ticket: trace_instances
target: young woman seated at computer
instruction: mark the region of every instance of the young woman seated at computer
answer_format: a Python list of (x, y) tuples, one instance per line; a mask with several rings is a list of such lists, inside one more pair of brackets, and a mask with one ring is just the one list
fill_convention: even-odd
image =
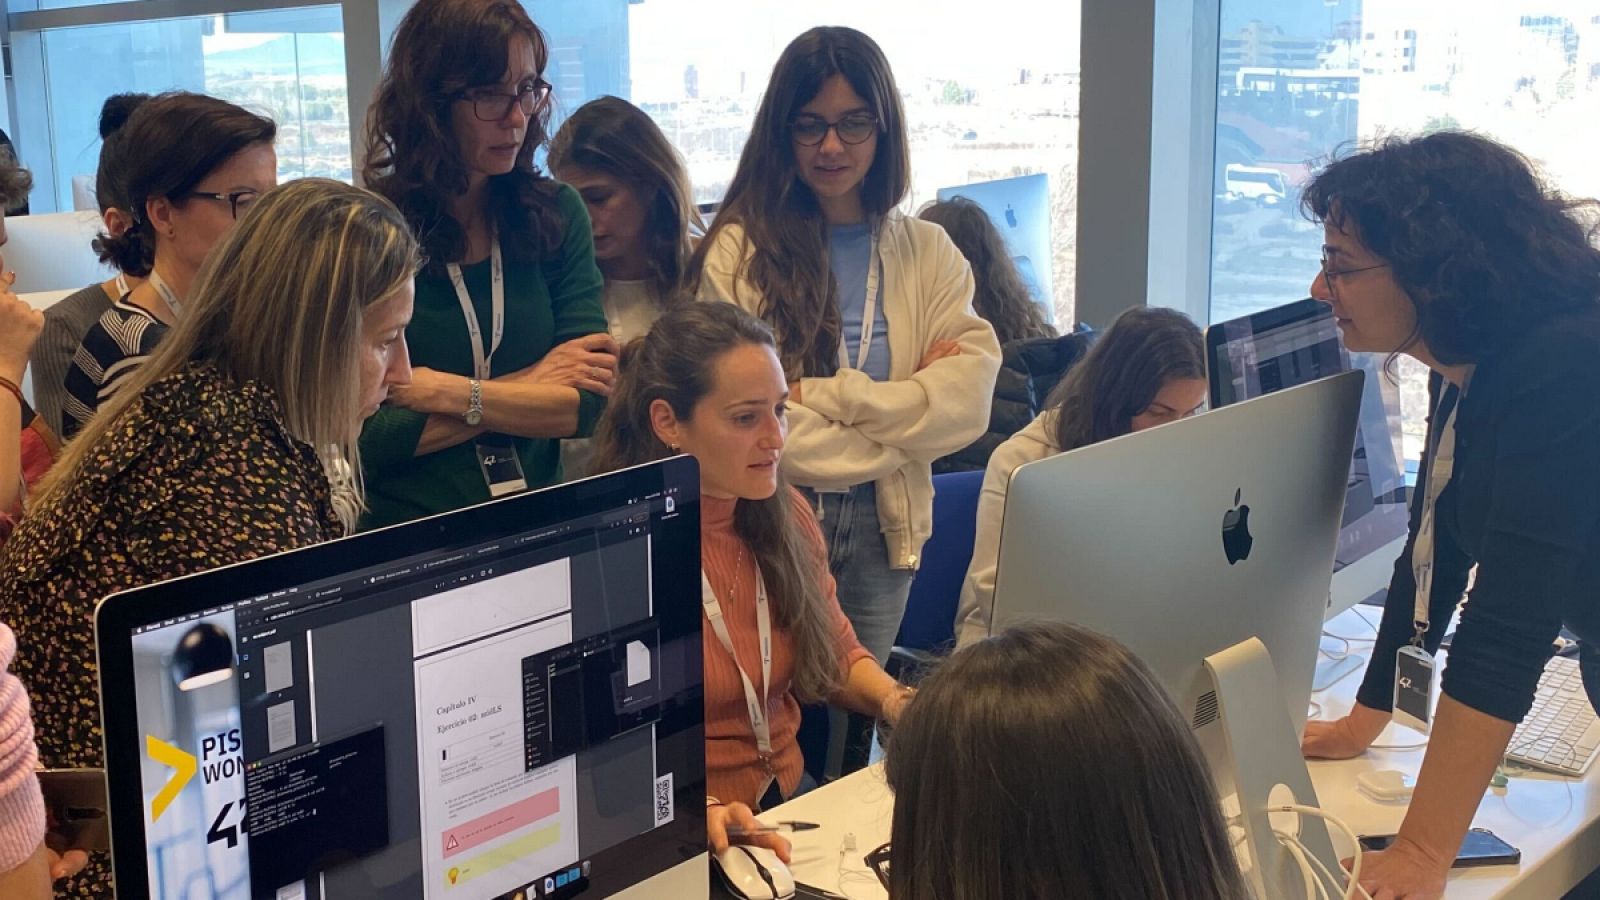
[(1003, 511), (1011, 475), (1023, 464), (1186, 417), (1201, 408), (1207, 393), (1203, 338), (1198, 328), (1185, 315), (1166, 308), (1139, 307), (1123, 312), (1060, 383), (1039, 417), (995, 450), (989, 460), (980, 495), (974, 553), (960, 596), (955, 626), (959, 647), (970, 644), (989, 635)]
[[(356, 443), (363, 420), (377, 411), (391, 386), (410, 377), (404, 330), (412, 310), (411, 282), (419, 262), (419, 249), (399, 211), (376, 195), (335, 181), (311, 178), (266, 192), (209, 255), (184, 303), (184, 313), (153, 355), (65, 448), (0, 555), (0, 612), (23, 638), (13, 669), (32, 695), (40, 761), (49, 768), (101, 767), (103, 751), (92, 623), (96, 602), (112, 593), (340, 537), (353, 529), (361, 504)], [(61, 896), (112, 897), (110, 867), (99, 857), (82, 874), (61, 884)]]
[[(752, 812), (793, 797), (806, 787), (798, 735), (801, 702), (828, 701), (855, 712), (896, 722), (911, 693), (891, 679), (858, 641), (839, 604), (820, 531), (807, 503), (778, 473), (786, 437), (788, 388), (770, 327), (731, 304), (695, 302), (666, 312), (646, 337), (629, 346), (611, 401), (596, 431), (595, 469), (605, 471), (688, 452), (701, 466), (702, 598), (706, 627), (704, 632), (709, 838), (714, 850), (727, 846), (727, 824), (753, 825)], [(785, 856), (788, 845), (778, 838), (766, 843)]]
[[(1600, 607), (1594, 586), (1600, 581), (1600, 369), (1600, 253), (1595, 244), (1595, 202), (1569, 200), (1543, 181), (1521, 154), (1477, 135), (1443, 132), (1416, 139), (1389, 141), (1331, 164), (1305, 188), (1304, 206), (1326, 228), (1322, 267), (1311, 293), (1331, 306), (1348, 350), (1408, 355), (1431, 368), (1429, 395), (1432, 410), (1408, 542), (1395, 566), (1378, 635), (1354, 710), (1341, 720), (1307, 723), (1303, 743), (1307, 756), (1342, 759), (1363, 753), (1390, 721), (1399, 664), (1433, 657), (1477, 565), (1470, 600), (1462, 609), (1415, 792), (1394, 845), (1367, 857), (1361, 882), (1374, 896), (1426, 900), (1443, 895), (1450, 866), (1517, 725), (1529, 712), (1561, 626), (1578, 635), (1580, 667), (1590, 702), (1600, 701)], [(1583, 749), (1554, 740), (1548, 746), (1580, 761)], [(1535, 753), (1545, 748), (1529, 741), (1511, 748)]]
[(1116, 641), (1068, 623), (1019, 626), (959, 651), (925, 680), (888, 748), (887, 779), (895, 797), (891, 844), (870, 856), (893, 900), (986, 900), (1083, 897), (1155, 900), (1241, 900), (1249, 895), (1231, 848), (1210, 774), (1185, 721), (1147, 667)]

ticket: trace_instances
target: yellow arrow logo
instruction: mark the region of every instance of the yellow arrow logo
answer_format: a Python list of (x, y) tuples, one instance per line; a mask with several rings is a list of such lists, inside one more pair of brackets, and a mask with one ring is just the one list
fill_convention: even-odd
[(196, 757), (156, 738), (147, 735), (147, 752), (151, 759), (173, 768), (175, 772), (172, 777), (153, 799), (151, 806), (152, 822), (160, 818), (176, 797), (197, 772), (198, 764)]

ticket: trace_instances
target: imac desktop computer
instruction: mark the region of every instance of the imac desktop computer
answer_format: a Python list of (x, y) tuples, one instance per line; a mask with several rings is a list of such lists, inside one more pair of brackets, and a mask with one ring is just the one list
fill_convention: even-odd
[[(1224, 797), (1236, 796), (1247, 838), (1249, 871), (1260, 897), (1289, 897), (1306, 892), (1301, 870), (1274, 836), (1267, 808), (1287, 787), (1297, 804), (1318, 805), (1297, 738), (1304, 726), (1362, 390), (1363, 374), (1349, 372), (1166, 425), (1103, 442), (1022, 466), (1012, 477), (1003, 516), (994, 607), (994, 631), (1029, 619), (1072, 622), (1112, 636), (1147, 663), (1191, 723)], [(1301, 819), (1299, 836), (1307, 848), (1335, 872), (1337, 864), (1324, 822)]]
[(568, 897), (706, 897), (709, 889), (704, 812), (705, 775), (699, 560), (699, 469), (689, 457), (680, 457), (110, 596), (96, 612), (114, 869), (122, 896), (240, 900), (436, 900), (557, 900)]
[(1048, 175), (1034, 174), (1023, 176), (942, 188), (937, 191), (937, 200), (946, 201), (958, 196), (971, 200), (983, 209), (999, 233), (1035, 300), (1044, 310), (1045, 320), (1053, 324), (1055, 320), (1053, 293), (1051, 228)]

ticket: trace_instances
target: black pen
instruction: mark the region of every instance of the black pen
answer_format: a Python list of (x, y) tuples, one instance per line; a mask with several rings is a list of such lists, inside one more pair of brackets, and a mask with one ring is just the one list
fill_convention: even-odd
[(771, 825), (764, 825), (751, 829), (736, 825), (727, 826), (726, 832), (729, 837), (741, 837), (762, 834), (789, 833), (813, 830), (821, 827), (817, 823), (786, 821)]

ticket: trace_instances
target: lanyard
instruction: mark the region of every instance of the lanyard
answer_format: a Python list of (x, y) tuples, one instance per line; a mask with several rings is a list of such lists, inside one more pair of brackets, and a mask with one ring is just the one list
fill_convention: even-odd
[(181, 304), (175, 293), (154, 268), (152, 268), (148, 281), (161, 296), (172, 312), (175, 318), (181, 315)]
[[(1441, 425), (1439, 438), (1429, 462), (1419, 528), (1413, 545), (1412, 568), (1416, 587), (1414, 601), (1414, 633), (1411, 644), (1420, 648), (1430, 626), (1429, 615), (1434, 569), (1436, 537), (1435, 513), (1437, 501), (1453, 476), (1456, 440), (1455, 419), (1464, 395), (1463, 391), (1458, 393), (1456, 402)], [(1435, 419), (1444, 402), (1445, 391), (1441, 391), (1439, 407), (1435, 409)]]
[[(863, 370), (869, 357), (876, 316), (877, 297), (882, 265), (879, 253), (879, 241), (881, 229), (875, 225), (872, 230), (869, 254), (869, 264), (865, 292), (860, 343), (854, 368)], [(841, 333), (839, 356), (840, 369), (851, 368), (846, 343)]]
[(504, 276), (500, 246), (497, 235), (492, 238), (491, 257), (492, 339), (486, 355), (478, 317), (465, 284), (459, 264), (451, 263), (447, 265), (447, 270), (463, 312), (472, 346), (475, 377), (480, 380), (490, 379), (492, 358), (501, 343), (504, 329)]
[[(758, 631), (761, 651), (762, 679), (761, 691), (758, 695), (752, 682), (738, 658), (716, 594), (702, 569), (702, 597), (704, 613), (719, 642), (730, 656), (739, 672), (747, 703), (747, 710), (756, 739), (758, 753), (769, 778), (775, 775), (767, 704), (771, 681), (772, 640), (769, 604), (764, 582), (756, 564), (756, 598)], [(758, 796), (766, 791), (765, 784)]]
[(122, 272), (118, 272), (115, 281), (119, 297), (125, 297), (131, 289), (127, 281), (126, 275)]

